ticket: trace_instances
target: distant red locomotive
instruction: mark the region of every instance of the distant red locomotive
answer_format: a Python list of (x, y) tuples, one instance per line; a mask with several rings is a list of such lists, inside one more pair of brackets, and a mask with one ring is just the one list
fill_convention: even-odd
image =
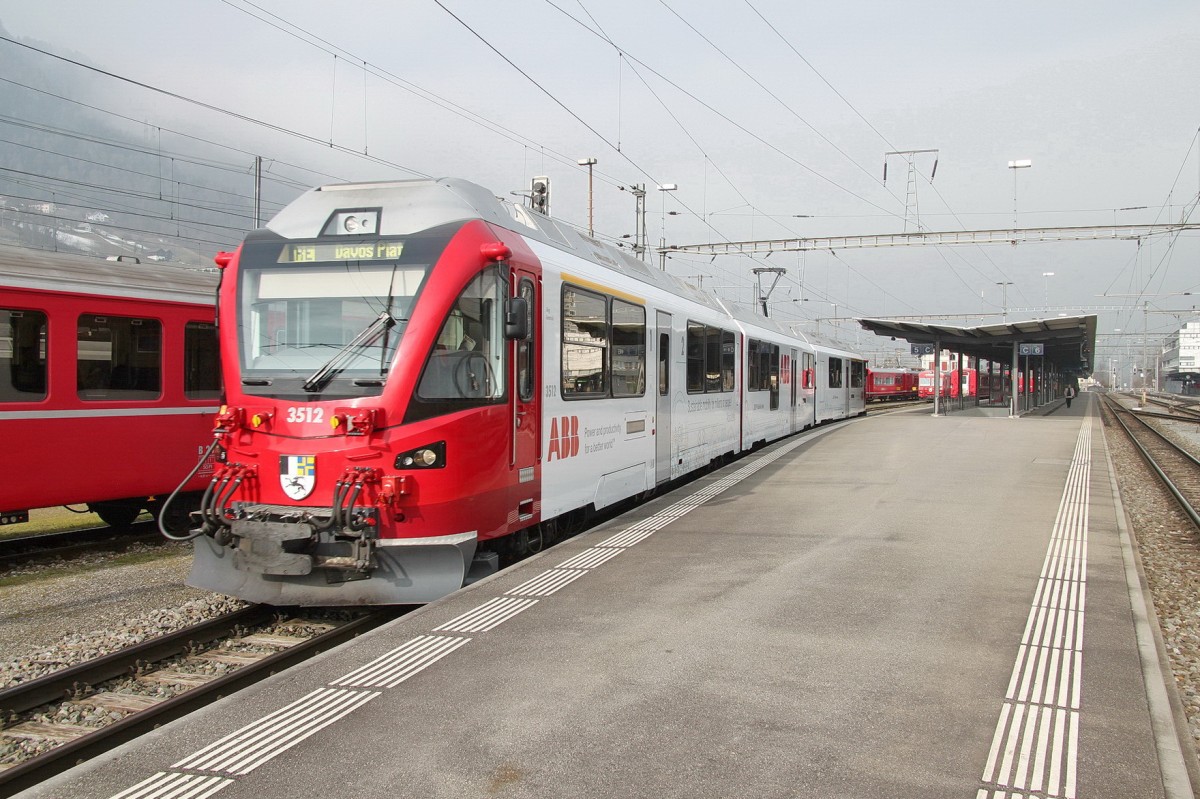
[(918, 398), (918, 374), (914, 371), (903, 369), (868, 369), (867, 378), (866, 398), (868, 402), (875, 401), (886, 401), (913, 400)]
[[(5, 247), (0, 247), (0, 430), (7, 467), (0, 485), (0, 515), (8, 524), (28, 520), (28, 509), (84, 503), (107, 523), (120, 526), (132, 522), (143, 509), (158, 513), (161, 502), (194, 466), (210, 436), (219, 396), (218, 348), (214, 319), (217, 276), (210, 272)], [(201, 491), (212, 472), (197, 474), (186, 490)]]

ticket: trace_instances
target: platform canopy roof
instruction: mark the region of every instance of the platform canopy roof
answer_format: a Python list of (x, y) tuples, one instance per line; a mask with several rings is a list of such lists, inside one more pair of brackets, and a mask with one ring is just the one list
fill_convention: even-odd
[(862, 327), (879, 335), (906, 340), (913, 344), (937, 344), (944, 348), (970, 356), (1007, 363), (1012, 360), (1013, 345), (1042, 343), (1046, 365), (1066, 373), (1087, 376), (1094, 372), (1095, 335), (1097, 319), (1095, 315), (1062, 317), (969, 327), (960, 327), (884, 319), (856, 319)]

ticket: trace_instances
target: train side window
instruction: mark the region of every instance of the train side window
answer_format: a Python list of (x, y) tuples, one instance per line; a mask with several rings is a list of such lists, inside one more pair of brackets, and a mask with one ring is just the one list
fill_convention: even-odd
[(777, 407), (778, 399), (780, 360), (780, 347), (776, 344), (751, 339), (749, 343), (747, 362), (747, 391), (772, 391), (771, 402), (772, 409)]
[(162, 384), (161, 353), (161, 324), (159, 320), (98, 315), (80, 315), (78, 324), (77, 347), (77, 391), (81, 400), (148, 400), (160, 397)]
[(735, 387), (735, 363), (736, 341), (734, 333), (727, 331), (721, 331), (721, 392), (732, 392)]
[(612, 396), (617, 397), (641, 396), (645, 394), (646, 372), (646, 315), (644, 307), (613, 298), (611, 312), (612, 318), (611, 329), (612, 351)]
[(828, 364), (828, 388), (842, 388), (842, 359), (830, 357)]
[(803, 353), (803, 388), (812, 390), (815, 386), (815, 371), (814, 367), (815, 359), (813, 353)]
[(47, 395), (47, 320), (45, 313), (37, 311), (0, 309), (0, 402), (24, 402), (44, 400)]
[(219, 347), (216, 327), (212, 324), (200, 322), (189, 322), (185, 325), (184, 338), (184, 392), (187, 399), (218, 399), (220, 395)]
[(770, 393), (769, 398), (769, 406), (770, 410), (777, 410), (779, 406), (779, 381), (780, 359), (780, 349), (778, 345), (774, 344), (769, 344), (769, 382), (768, 389)]
[(608, 395), (608, 351), (609, 345), (606, 297), (572, 286), (564, 286), (562, 295), (563, 309), (563, 321), (561, 371), (561, 393), (564, 398), (604, 397)]
[(506, 393), (506, 340), (503, 334), (503, 298), (507, 295), (509, 283), (501, 277), (496, 267), (489, 267), (472, 279), (451, 307), (425, 365), (417, 390), (417, 399), (424, 401), (436, 401), (451, 404), (427, 409), (431, 415), (502, 401)]
[(707, 327), (706, 332), (705, 359), (705, 385), (704, 389), (706, 393), (715, 393), (722, 391), (722, 353), (721, 336), (722, 332), (719, 328)]
[(532, 281), (523, 278), (519, 285), (519, 296), (526, 300), (527, 310), (527, 328), (529, 332), (526, 338), (517, 342), (517, 380), (520, 399), (525, 402), (533, 401), (535, 386), (535, 371), (534, 348), (537, 339), (535, 328), (538, 318), (535, 312), (535, 290)]
[[(860, 361), (851, 361), (850, 368), (850, 386), (853, 388), (859, 388), (863, 387), (865, 380), (865, 364)], [(964, 381), (966, 379), (964, 374)]]
[(664, 332), (659, 334), (659, 346), (658, 359), (659, 367), (658, 378), (659, 396), (669, 396), (669, 355), (670, 337), (669, 333)]
[(746, 381), (746, 390), (751, 391), (756, 391), (761, 389), (760, 380), (760, 361), (759, 354), (760, 342), (756, 339), (749, 339), (747, 347), (746, 370), (747, 374)]
[(688, 321), (686, 339), (687, 369), (687, 393), (703, 393), (704, 389), (705, 325)]

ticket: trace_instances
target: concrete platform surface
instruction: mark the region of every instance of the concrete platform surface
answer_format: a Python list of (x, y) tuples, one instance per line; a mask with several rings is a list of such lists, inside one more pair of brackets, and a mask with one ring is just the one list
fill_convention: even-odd
[(1190, 797), (1189, 754), (1183, 755), (1110, 474), (1094, 398), (1084, 397), (1070, 409), (1019, 419), (898, 413), (852, 421), (781, 442), (536, 557), (25, 793), (25, 797), (292, 799), (296, 797), (816, 797), (827, 798)]

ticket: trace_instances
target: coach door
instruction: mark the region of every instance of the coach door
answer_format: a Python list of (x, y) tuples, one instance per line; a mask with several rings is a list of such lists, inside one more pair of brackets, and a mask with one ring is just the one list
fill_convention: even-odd
[(519, 520), (527, 520), (533, 517), (535, 506), (540, 498), (540, 482), (537, 477), (538, 448), (540, 444), (538, 403), (540, 392), (537, 351), (541, 335), (537, 277), (533, 274), (514, 267), (512, 274), (515, 296), (525, 299), (528, 311), (528, 334), (525, 339), (514, 341), (514, 367), (511, 371), (512, 376), (511, 395), (513, 399), (512, 436), (510, 453), (511, 465), (516, 477), (514, 498)]
[(673, 457), (672, 452), (671, 381), (671, 315), (660, 311), (657, 315), (657, 334), (656, 349), (658, 366), (656, 424), (656, 483), (660, 484), (670, 479)]
[(797, 432), (801, 427), (798, 409), (799, 393), (797, 375), (798, 351), (794, 347), (790, 351), (785, 378), (790, 384), (790, 432)]

